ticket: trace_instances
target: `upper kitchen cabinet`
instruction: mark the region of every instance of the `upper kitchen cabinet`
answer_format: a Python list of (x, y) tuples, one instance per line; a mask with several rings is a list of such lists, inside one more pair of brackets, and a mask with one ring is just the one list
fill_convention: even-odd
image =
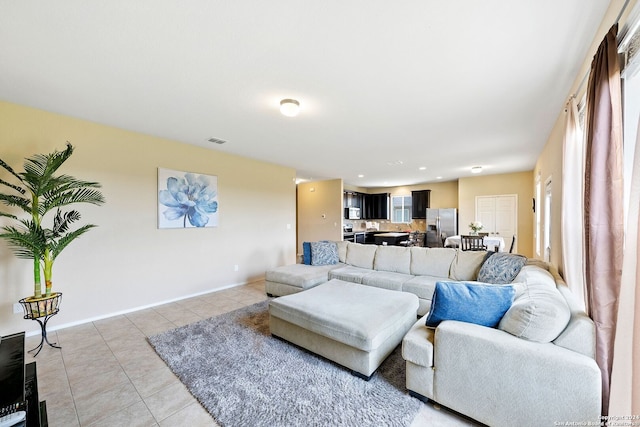
[(426, 219), (426, 209), (430, 207), (430, 190), (421, 190), (417, 191), (412, 191), (412, 219)]
[(389, 193), (379, 193), (377, 194), (365, 194), (364, 198), (363, 219), (388, 219), (389, 197)]
[(348, 191), (343, 191), (343, 207), (346, 208), (351, 207), (363, 209), (364, 196), (363, 193)]

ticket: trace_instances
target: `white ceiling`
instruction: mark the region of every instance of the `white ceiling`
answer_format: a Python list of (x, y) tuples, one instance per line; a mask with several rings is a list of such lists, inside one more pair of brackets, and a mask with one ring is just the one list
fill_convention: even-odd
[[(601, 0), (408, 0), (404, 1), (196, 0), (99, 0), (21, 1), (0, 0), (0, 99), (295, 168), (299, 177), (315, 179), (342, 178), (346, 184), (367, 187), (406, 185), (470, 176), (470, 166), (482, 165), (486, 174), (532, 170), (564, 103), (610, 1)], [(297, 98), (302, 106), (299, 117), (287, 118), (278, 113), (278, 103), (281, 98)], [(221, 146), (206, 141), (210, 136), (229, 141)]]

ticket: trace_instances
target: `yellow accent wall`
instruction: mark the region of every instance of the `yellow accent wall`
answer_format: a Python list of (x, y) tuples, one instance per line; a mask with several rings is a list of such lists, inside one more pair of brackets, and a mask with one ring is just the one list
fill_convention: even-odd
[(330, 240), (335, 241), (342, 240), (343, 202), (343, 184), (341, 179), (298, 183), (297, 194), (298, 242), (297, 247), (298, 253), (302, 255), (302, 242), (309, 241)]
[[(48, 324), (52, 328), (69, 325), (261, 279), (268, 268), (296, 262), (296, 199), (295, 170), (166, 139), (141, 134), (0, 101), (0, 157), (17, 170), (22, 170), (23, 159), (37, 153), (46, 153), (64, 148), (67, 140), (75, 146), (75, 152), (60, 171), (83, 179), (101, 182), (106, 200), (105, 206), (78, 205), (84, 223), (93, 223), (99, 226), (69, 245), (54, 264), (53, 289), (63, 292), (62, 310)], [(157, 167), (218, 176), (219, 224), (216, 228), (157, 229)], [(12, 313), (12, 304), (33, 292), (32, 262), (15, 258), (5, 242), (0, 241), (0, 334), (4, 335), (23, 330), (35, 332), (37, 324)], [(2, 169), (0, 177), (9, 181), (8, 174)], [(6, 218), (0, 218), (1, 226), (8, 223)]]
[[(506, 194), (518, 194), (518, 226), (517, 231), (518, 253), (529, 257), (533, 256), (533, 238), (534, 218), (532, 209), (533, 187), (533, 172), (502, 174), (462, 178), (458, 180), (459, 232), (468, 231), (468, 224), (475, 220), (475, 197)], [(511, 240), (506, 238), (505, 245), (510, 245)]]

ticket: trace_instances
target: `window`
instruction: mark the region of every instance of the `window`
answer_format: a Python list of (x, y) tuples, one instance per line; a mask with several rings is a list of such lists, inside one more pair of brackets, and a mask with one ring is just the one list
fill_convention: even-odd
[(411, 222), (412, 200), (411, 194), (404, 196), (392, 196), (392, 213), (391, 217), (393, 223), (407, 223)]
[(551, 217), (552, 189), (552, 185), (551, 176), (545, 181), (544, 208), (544, 258), (543, 256), (544, 261), (549, 262), (551, 261)]
[[(624, 195), (625, 225), (629, 209), (629, 199), (631, 192), (632, 174), (634, 162), (638, 124), (638, 119), (640, 115), (640, 75), (637, 63), (635, 67), (630, 66), (623, 74), (623, 99), (624, 103), (623, 107), (624, 145), (623, 151), (624, 173)], [(640, 39), (640, 30), (637, 37)], [(640, 63), (640, 57), (637, 62)]]
[(536, 246), (536, 255), (539, 256), (541, 255), (541, 232), (540, 234), (541, 226), (541, 187), (540, 176), (539, 173), (536, 177), (535, 190), (536, 194), (534, 208), (535, 206), (535, 226), (534, 231)]

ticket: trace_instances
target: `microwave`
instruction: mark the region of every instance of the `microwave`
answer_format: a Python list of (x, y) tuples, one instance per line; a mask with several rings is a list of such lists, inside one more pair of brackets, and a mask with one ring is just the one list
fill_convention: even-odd
[(345, 208), (345, 219), (361, 219), (360, 208), (348, 207), (350, 208)]

